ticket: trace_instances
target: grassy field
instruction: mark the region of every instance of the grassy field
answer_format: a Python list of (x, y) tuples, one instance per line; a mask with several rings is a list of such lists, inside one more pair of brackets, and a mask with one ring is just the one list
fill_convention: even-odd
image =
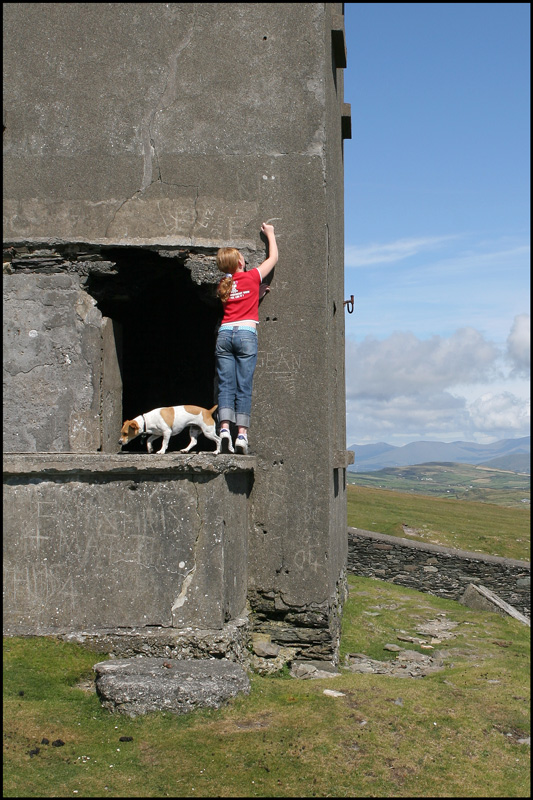
[(419, 465), (385, 469), (373, 472), (361, 473), (347, 472), (347, 480), (350, 484), (370, 488), (379, 488), (446, 498), (482, 502), (512, 507), (522, 507), (530, 502), (530, 475), (465, 464), (428, 463)]
[(484, 502), (475, 502), (431, 497), (426, 495), (362, 486), (348, 485), (347, 493), (348, 526), (470, 551), (529, 561), (530, 557), (530, 505), (510, 507)]
[[(460, 604), (380, 581), (352, 576), (343, 618), (341, 662), (348, 653), (364, 653), (380, 661), (396, 657), (383, 647), (389, 642), (441, 657), (445, 668), (423, 678), (401, 678), (377, 674), (359, 674), (341, 670), (341, 676), (318, 680), (252, 676), (250, 695), (241, 695), (219, 710), (197, 711), (183, 717), (161, 712), (130, 719), (103, 709), (95, 692), (92, 665), (103, 658), (79, 646), (45, 638), (4, 639), (4, 797), (530, 797), (529, 696), (529, 628), (508, 616), (471, 611)], [(445, 641), (428, 644), (406, 644), (397, 637), (415, 632), (430, 619), (456, 626)], [(341, 696), (326, 696), (325, 688), (341, 692)]]

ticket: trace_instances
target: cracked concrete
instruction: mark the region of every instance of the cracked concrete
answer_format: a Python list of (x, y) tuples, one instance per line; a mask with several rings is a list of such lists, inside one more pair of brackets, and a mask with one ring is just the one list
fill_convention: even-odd
[(195, 527), (197, 532), (191, 547), (191, 553), (192, 567), (187, 573), (182, 582), (181, 589), (171, 609), (172, 614), (173, 626), (178, 628), (185, 627), (186, 622), (183, 617), (183, 607), (188, 599), (187, 594), (196, 574), (199, 561), (201, 562), (201, 554), (199, 551), (199, 546), (202, 540), (203, 524), (200, 507), (200, 500), (198, 490), (194, 477), (191, 483), (196, 498), (195, 508), (197, 523)]
[(162, 113), (175, 102), (179, 89), (177, 77), (178, 61), (183, 50), (189, 46), (194, 32), (196, 13), (196, 4), (191, 3), (193, 18), (188, 31), (185, 32), (184, 41), (170, 57), (164, 90), (153, 109), (149, 112), (141, 127), (141, 134), (144, 150), (144, 166), (141, 192), (153, 183), (153, 160), (156, 159), (158, 175), (156, 180), (163, 181), (155, 144), (155, 134), (152, 130), (156, 115)]

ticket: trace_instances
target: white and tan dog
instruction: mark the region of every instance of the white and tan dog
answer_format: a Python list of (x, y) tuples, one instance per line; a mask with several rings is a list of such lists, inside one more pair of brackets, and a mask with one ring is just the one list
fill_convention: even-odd
[(147, 452), (153, 453), (152, 442), (159, 437), (163, 437), (161, 449), (157, 452), (161, 454), (165, 453), (171, 436), (179, 434), (185, 427), (189, 426), (190, 441), (189, 445), (178, 452), (187, 452), (196, 445), (198, 436), (201, 432), (208, 438), (216, 442), (216, 448), (215, 453), (220, 453), (220, 439), (216, 432), (216, 424), (212, 415), (216, 409), (216, 405), (209, 410), (201, 407), (190, 405), (178, 405), (180, 406), (161, 407), (140, 415), (131, 420), (126, 420), (121, 428), (120, 444), (124, 445), (143, 433), (150, 435), (147, 441)]

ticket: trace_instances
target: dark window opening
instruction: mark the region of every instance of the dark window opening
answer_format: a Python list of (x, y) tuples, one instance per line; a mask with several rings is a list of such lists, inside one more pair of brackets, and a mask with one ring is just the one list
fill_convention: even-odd
[[(129, 419), (158, 407), (187, 404), (210, 408), (216, 404), (215, 370), (215, 340), (223, 309), (216, 295), (217, 279), (197, 284), (185, 264), (185, 256), (165, 257), (156, 252), (137, 248), (101, 249), (101, 256), (117, 266), (112, 270), (90, 272), (85, 288), (96, 301), (99, 310), (113, 321), (122, 382), (122, 420)], [(170, 440), (168, 451), (177, 451), (189, 443), (189, 436), (186, 430)], [(146, 436), (140, 436), (121, 449), (131, 451), (146, 451)], [(213, 450), (216, 445), (201, 434), (196, 450)]]
[(336, 499), (339, 495), (339, 468), (334, 468), (333, 472), (334, 494), (334, 495)]

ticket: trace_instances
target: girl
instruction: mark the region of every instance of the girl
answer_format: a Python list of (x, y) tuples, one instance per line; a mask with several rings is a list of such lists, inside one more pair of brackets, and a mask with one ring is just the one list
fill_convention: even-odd
[(261, 230), (268, 240), (268, 257), (260, 266), (246, 272), (244, 256), (236, 249), (229, 247), (219, 249), (217, 255), (217, 267), (226, 274), (219, 284), (217, 292), (224, 306), (224, 313), (217, 337), (216, 356), (218, 387), (218, 409), (222, 452), (234, 452), (230, 430), (230, 422), (236, 423), (238, 430), (235, 446), (237, 453), (248, 454), (248, 430), (250, 422), (253, 379), (257, 358), (257, 329), (260, 284), (276, 265), (278, 258), (278, 251), (273, 225), (262, 223)]

